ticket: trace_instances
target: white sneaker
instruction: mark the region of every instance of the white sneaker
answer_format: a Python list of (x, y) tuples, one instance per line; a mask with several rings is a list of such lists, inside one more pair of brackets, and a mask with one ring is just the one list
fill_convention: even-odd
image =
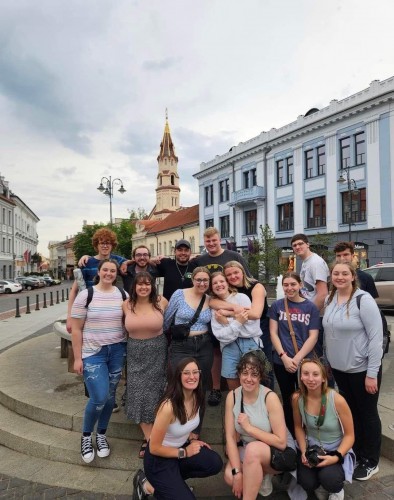
[(259, 494), (264, 497), (268, 496), (272, 493), (273, 489), (272, 481), (271, 479), (271, 475), (269, 474), (265, 474), (259, 490)]
[(340, 492), (336, 493), (331, 493), (328, 498), (328, 500), (344, 500), (344, 490), (343, 488)]
[(93, 461), (95, 454), (92, 442), (92, 437), (91, 435), (87, 436), (82, 435), (81, 440), (81, 456), (83, 460), (85, 463), (89, 463)]
[(314, 492), (317, 499), (320, 500), (327, 500), (329, 497), (329, 493), (321, 486), (314, 491)]
[(98, 434), (96, 435), (97, 455), (101, 458), (108, 457), (110, 453), (110, 448), (105, 434)]

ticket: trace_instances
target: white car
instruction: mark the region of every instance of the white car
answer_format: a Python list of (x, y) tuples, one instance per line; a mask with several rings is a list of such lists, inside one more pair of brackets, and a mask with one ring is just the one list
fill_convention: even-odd
[(7, 293), (18, 293), (22, 291), (22, 285), (12, 280), (0, 280), (0, 286), (1, 284), (4, 288), (4, 292)]

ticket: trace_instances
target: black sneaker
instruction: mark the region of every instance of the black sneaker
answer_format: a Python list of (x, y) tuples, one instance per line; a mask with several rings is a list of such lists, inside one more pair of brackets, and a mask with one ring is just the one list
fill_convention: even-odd
[(115, 402), (114, 407), (112, 411), (112, 413), (116, 413), (119, 412), (120, 409), (118, 404), (116, 403)]
[(208, 404), (211, 406), (217, 406), (220, 404), (222, 397), (221, 391), (217, 389), (212, 389), (208, 397)]
[(133, 479), (133, 489), (134, 487), (133, 493), (132, 500), (143, 500), (148, 498), (148, 496), (144, 489), (144, 484), (147, 480), (145, 474), (143, 470), (139, 469), (136, 473)]
[(110, 448), (105, 434), (98, 434), (96, 435), (97, 455), (101, 458), (108, 457), (110, 453)]
[(93, 461), (95, 454), (92, 442), (92, 437), (91, 435), (87, 436), (82, 435), (81, 440), (81, 456), (83, 460), (85, 463), (89, 463)]
[(355, 479), (361, 481), (365, 481), (369, 479), (375, 474), (379, 472), (379, 468), (378, 465), (374, 466), (373, 465), (369, 463), (369, 461), (365, 459), (360, 461), (353, 474), (353, 479)]

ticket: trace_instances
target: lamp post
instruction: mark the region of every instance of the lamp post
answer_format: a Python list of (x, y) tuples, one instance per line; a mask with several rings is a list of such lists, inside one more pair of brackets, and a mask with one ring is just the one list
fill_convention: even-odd
[(113, 221), (112, 214), (112, 200), (114, 192), (114, 184), (120, 184), (120, 188), (117, 190), (123, 195), (126, 191), (123, 186), (123, 182), (120, 178), (116, 178), (112, 180), (111, 176), (107, 177), (102, 177), (99, 187), (97, 189), (105, 195), (109, 196), (110, 208), (110, 225), (112, 226)]
[[(344, 167), (341, 171), (339, 179), (336, 181), (340, 184), (347, 183), (349, 202), (349, 206), (348, 229), (348, 238), (350, 243), (352, 240), (352, 231), (353, 209), (352, 211), (353, 205), (353, 194), (358, 193), (357, 185), (355, 180), (350, 178), (350, 172), (349, 174), (350, 167)], [(346, 177), (344, 177), (344, 172), (345, 174)]]

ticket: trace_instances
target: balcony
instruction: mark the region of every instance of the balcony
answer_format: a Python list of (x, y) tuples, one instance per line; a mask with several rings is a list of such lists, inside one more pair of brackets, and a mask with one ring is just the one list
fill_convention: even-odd
[(294, 228), (294, 220), (291, 216), (291, 218), (286, 218), (279, 221), (279, 231), (284, 231), (293, 230)]
[(326, 217), (316, 216), (315, 217), (309, 218), (307, 220), (307, 228), (313, 228), (322, 227), (326, 226)]
[(239, 190), (232, 193), (231, 198), (229, 204), (230, 206), (237, 205), (244, 205), (253, 202), (265, 200), (266, 197), (265, 188), (261, 186), (252, 186), (254, 187)]

